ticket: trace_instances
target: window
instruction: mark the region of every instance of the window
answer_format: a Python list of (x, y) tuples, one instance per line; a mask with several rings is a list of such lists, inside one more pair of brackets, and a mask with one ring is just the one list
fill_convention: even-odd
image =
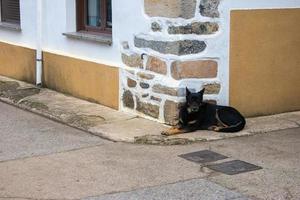
[(97, 34), (101, 33), (106, 34), (111, 34), (112, 30), (112, 15), (111, 0), (77, 0), (77, 31), (84, 32), (88, 32)]
[(16, 24), (20, 24), (20, 7), (19, 0), (0, 0), (1, 6), (1, 22), (11, 23)]

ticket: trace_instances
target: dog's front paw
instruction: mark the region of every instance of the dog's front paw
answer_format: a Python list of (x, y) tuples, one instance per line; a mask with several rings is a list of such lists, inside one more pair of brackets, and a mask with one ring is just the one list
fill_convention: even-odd
[(220, 132), (221, 128), (222, 127), (214, 127), (213, 131), (218, 132)]
[(216, 126), (212, 126), (208, 128), (208, 130), (218, 132), (220, 131), (221, 127)]
[(165, 131), (162, 131), (161, 133), (162, 135), (169, 136), (178, 134), (183, 133), (183, 130), (176, 127), (173, 127)]
[(162, 130), (161, 135), (168, 136), (170, 135), (168, 131), (166, 130), (167, 131), (163, 131)]

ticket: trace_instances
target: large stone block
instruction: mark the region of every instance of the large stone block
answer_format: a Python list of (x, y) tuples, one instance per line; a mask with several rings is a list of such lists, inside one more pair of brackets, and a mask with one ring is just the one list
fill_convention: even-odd
[(174, 126), (178, 124), (179, 120), (179, 113), (180, 109), (183, 104), (183, 103), (174, 102), (174, 101), (167, 100), (165, 103), (164, 108), (164, 115), (165, 123)]
[(124, 106), (129, 108), (134, 109), (134, 101), (132, 93), (128, 90), (124, 91), (122, 99), (123, 103)]
[(158, 32), (162, 30), (162, 29), (161, 25), (157, 22), (152, 22), (151, 27), (152, 31), (154, 32)]
[(222, 86), (218, 83), (211, 83), (213, 84), (208, 84), (204, 85), (205, 90), (205, 94), (219, 94), (221, 87)]
[(200, 5), (200, 12), (202, 16), (208, 17), (215, 18), (219, 17), (220, 13), (219, 15), (218, 7), (220, 3), (220, 0), (201, 0)]
[(194, 22), (192, 23), (187, 25), (181, 26), (170, 26), (168, 29), (169, 34), (190, 34), (205, 35), (212, 34), (218, 31), (219, 30), (219, 26), (217, 23), (211, 22)]
[(151, 55), (148, 59), (146, 66), (146, 68), (147, 70), (155, 72), (161, 74), (166, 75), (167, 73), (167, 66), (165, 62), (158, 58), (152, 56)]
[(122, 54), (122, 59), (123, 63), (130, 67), (138, 68), (142, 68), (143, 66), (143, 61), (140, 55), (135, 53), (130, 55)]
[(196, 2), (196, 0), (145, 0), (144, 3), (145, 8), (145, 12), (148, 16), (153, 17), (159, 17), (176, 18), (180, 17), (186, 19), (193, 18), (195, 14)]
[(140, 101), (140, 100), (137, 96), (137, 106), (136, 110), (146, 115), (150, 116), (154, 118), (158, 118), (159, 116), (159, 106), (144, 102)]
[(192, 78), (215, 78), (217, 75), (218, 69), (218, 65), (216, 61), (210, 60), (200, 60), (196, 61), (187, 61), (183, 62), (177, 61), (173, 62), (171, 66), (171, 73), (173, 78), (177, 80)]
[(142, 38), (136, 37), (135, 36), (134, 42), (136, 47), (141, 48), (149, 48), (155, 51), (159, 52), (163, 54), (168, 54), (179, 55), (179, 56), (183, 55), (196, 54), (201, 52), (205, 50), (207, 44), (203, 41), (195, 40), (187, 40), (171, 41), (167, 41), (147, 40)]
[(143, 89), (147, 89), (151, 86), (149, 84), (144, 82), (140, 82), (140, 87)]
[(127, 79), (127, 83), (128, 87), (132, 88), (136, 87), (137, 83), (135, 80), (128, 78)]
[(137, 75), (142, 79), (151, 80), (155, 78), (156, 77), (152, 74), (147, 73), (143, 72), (138, 72)]
[(172, 96), (184, 96), (184, 89), (172, 87), (165, 86), (160, 84), (156, 84), (152, 87), (152, 91), (156, 93), (164, 94)]
[(160, 103), (162, 100), (160, 97), (152, 96), (149, 98), (152, 100)]

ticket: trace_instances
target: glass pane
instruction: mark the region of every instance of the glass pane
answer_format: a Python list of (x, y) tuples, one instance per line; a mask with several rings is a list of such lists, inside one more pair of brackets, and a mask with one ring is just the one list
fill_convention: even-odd
[(106, 23), (107, 28), (112, 28), (112, 11), (111, 0), (107, 0), (107, 25)]
[(101, 25), (100, 8), (100, 0), (87, 0), (87, 25), (90, 26), (100, 27)]

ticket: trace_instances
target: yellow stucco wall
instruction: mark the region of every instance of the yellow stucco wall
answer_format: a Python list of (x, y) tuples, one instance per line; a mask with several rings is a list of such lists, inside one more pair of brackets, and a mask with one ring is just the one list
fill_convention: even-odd
[(274, 10), (253, 10), (231, 11), (231, 28), (230, 65), (230, 104), (236, 107), (248, 116), (266, 115), (271, 114), (290, 111), (300, 110), (300, 14), (300, 9), (278, 9)]
[(32, 83), (36, 82), (35, 81), (35, 57), (36, 53), (35, 50), (31, 49), (0, 42), (0, 75), (6, 76), (12, 78)]
[(116, 109), (118, 109), (119, 105), (119, 73), (118, 68), (108, 66), (100, 64), (82, 60), (50, 53), (44, 51), (43, 56), (44, 61), (43, 70), (43, 86), (74, 96), (91, 101), (96, 102), (109, 107)]

